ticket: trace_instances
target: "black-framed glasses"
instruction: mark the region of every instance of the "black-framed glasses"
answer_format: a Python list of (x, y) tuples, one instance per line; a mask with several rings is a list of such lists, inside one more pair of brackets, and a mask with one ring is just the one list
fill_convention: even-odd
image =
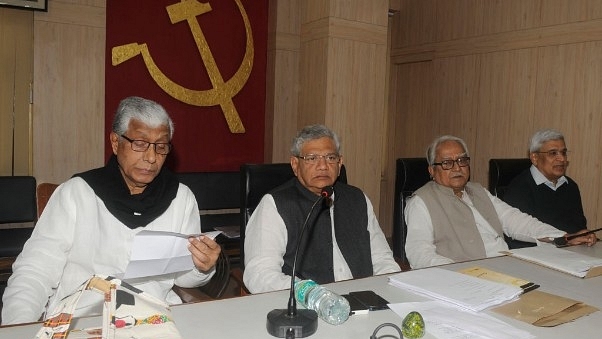
[(567, 159), (569, 151), (566, 149), (561, 150), (557, 150), (553, 149), (554, 150), (544, 151), (539, 151), (534, 153), (542, 154), (546, 154), (549, 158), (554, 159), (560, 156)]
[(171, 143), (153, 143), (143, 140), (131, 139), (124, 135), (120, 135), (129, 142), (130, 142), (132, 150), (138, 152), (146, 152), (151, 145), (153, 145), (155, 153), (163, 155), (167, 155), (171, 151), (172, 147)]
[(456, 163), (457, 163), (459, 167), (465, 167), (470, 165), (470, 157), (465, 156), (459, 158), (455, 160), (450, 159), (442, 160), (443, 161), (437, 163), (433, 163), (433, 166), (438, 165), (444, 170), (449, 170), (453, 168), (455, 162)]
[(335, 164), (339, 162), (340, 160), (340, 154), (331, 153), (329, 154), (324, 155), (312, 154), (308, 154), (304, 156), (295, 156), (298, 158), (304, 160), (305, 163), (310, 164), (314, 164), (318, 163), (320, 159), (324, 159), (328, 164)]

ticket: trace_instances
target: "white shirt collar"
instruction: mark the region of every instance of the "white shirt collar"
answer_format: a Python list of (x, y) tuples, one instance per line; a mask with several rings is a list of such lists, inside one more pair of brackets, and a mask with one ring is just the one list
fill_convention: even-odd
[(539, 185), (544, 184), (551, 188), (552, 190), (556, 191), (558, 187), (562, 186), (563, 184), (567, 184), (568, 182), (567, 178), (564, 175), (559, 178), (556, 185), (551, 181), (546, 178), (533, 164), (530, 168), (530, 170), (531, 174), (536, 184)]

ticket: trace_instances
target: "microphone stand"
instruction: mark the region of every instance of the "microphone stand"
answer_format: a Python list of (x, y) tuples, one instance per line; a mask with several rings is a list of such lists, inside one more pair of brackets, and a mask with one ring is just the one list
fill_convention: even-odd
[(298, 254), (302, 238), (315, 208), (323, 199), (328, 198), (333, 194), (333, 190), (332, 186), (328, 186), (322, 189), (320, 197), (313, 204), (303, 224), (296, 246), (291, 279), (290, 294), (287, 309), (274, 309), (268, 313), (266, 326), (269, 333), (276, 337), (290, 339), (307, 337), (315, 333), (318, 325), (317, 314), (314, 310), (306, 309), (297, 310), (297, 303), (294, 294), (294, 287)]

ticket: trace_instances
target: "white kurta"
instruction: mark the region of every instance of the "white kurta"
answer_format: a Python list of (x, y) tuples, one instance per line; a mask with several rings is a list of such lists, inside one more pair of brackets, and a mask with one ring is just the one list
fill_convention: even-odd
[[(128, 265), (132, 241), (135, 234), (143, 229), (179, 232), (185, 234), (200, 234), (200, 221), (197, 204), (194, 195), (188, 187), (180, 184), (176, 197), (165, 212), (146, 226), (135, 229), (130, 229), (111, 214), (89, 185), (81, 178), (75, 177), (60, 185), (52, 195), (30, 238), (13, 266), (13, 273), (9, 280), (3, 296), (2, 323), (7, 324), (37, 321), (46, 309), (52, 310), (60, 299), (74, 292), (79, 285), (95, 274), (113, 275), (123, 273)], [(192, 271), (128, 280), (132, 285), (172, 304), (181, 303), (180, 299), (171, 289), (174, 284), (183, 287), (192, 287), (201, 285), (210, 279), (215, 271), (203, 272)], [(97, 313), (101, 310), (99, 300), (87, 300), (83, 297), (75, 314), (79, 316)]]

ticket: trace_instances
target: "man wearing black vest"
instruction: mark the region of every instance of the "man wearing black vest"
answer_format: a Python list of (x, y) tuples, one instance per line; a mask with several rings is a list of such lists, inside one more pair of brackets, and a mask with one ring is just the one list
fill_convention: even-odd
[(393, 258), (392, 253), (376, 218), (370, 201), (360, 189), (337, 181), (342, 164), (339, 137), (324, 125), (311, 125), (302, 129), (292, 143), (290, 162), (296, 177), (264, 196), (248, 222), (245, 238), (245, 260), (244, 281), (247, 288), (253, 293), (264, 292), (289, 288), (294, 258), (299, 234), (310, 209), (319, 198), (323, 187), (334, 186), (334, 192), (331, 203), (316, 205), (314, 213), (315, 223), (308, 225), (302, 239), (297, 262), (297, 278), (313, 280), (320, 284), (399, 271), (399, 267)]
[[(540, 220), (568, 233), (576, 233), (583, 230), (587, 230), (586, 218), (584, 214), (579, 188), (575, 181), (565, 175), (568, 164), (568, 153), (563, 134), (553, 129), (545, 129), (537, 132), (532, 136), (529, 147), (529, 157), (533, 165), (515, 177), (508, 187), (503, 199), (507, 203), (535, 217)], [(513, 240), (509, 244), (511, 248), (528, 247), (534, 244)]]

